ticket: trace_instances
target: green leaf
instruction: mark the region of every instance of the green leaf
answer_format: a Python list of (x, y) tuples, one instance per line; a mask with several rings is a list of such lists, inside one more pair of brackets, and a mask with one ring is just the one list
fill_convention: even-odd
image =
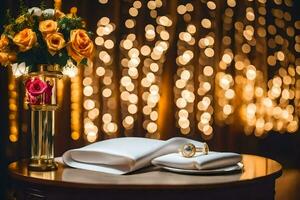
[(6, 12), (6, 19), (8, 24), (12, 24), (14, 22), (14, 18), (12, 17), (9, 9), (7, 9)]
[(53, 56), (52, 57), (51, 63), (56, 64), (57, 64), (63, 67), (64, 66), (66, 65), (69, 58), (68, 54), (66, 50), (67, 49), (64, 49), (62, 50), (58, 53)]
[(89, 59), (85, 58), (83, 59), (82, 59), (80, 63), (81, 65), (85, 65), (86, 67), (88, 60)]
[(91, 39), (92, 36), (93, 38), (94, 33), (90, 31), (88, 31), (87, 33)]
[(64, 35), (65, 39), (69, 40), (70, 34), (71, 31), (75, 29), (83, 29), (84, 27), (82, 21), (83, 20), (79, 17), (74, 17), (72, 18), (68, 17), (64, 17), (58, 20), (58, 25), (60, 32)]
[(20, 14), (24, 14), (28, 12), (28, 8), (25, 3), (24, 0), (19, 0), (19, 10)]
[(40, 4), (40, 8), (43, 10), (45, 10), (47, 7), (45, 1), (46, 0), (41, 0)]

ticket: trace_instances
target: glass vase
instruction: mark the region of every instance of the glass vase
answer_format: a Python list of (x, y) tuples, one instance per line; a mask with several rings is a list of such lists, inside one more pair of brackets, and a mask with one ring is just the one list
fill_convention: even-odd
[(55, 124), (55, 112), (58, 107), (57, 100), (57, 80), (62, 77), (62, 73), (55, 71), (49, 71), (45, 70), (47, 66), (43, 65), (39, 67), (39, 71), (28, 74), (25, 79), (25, 86), (27, 102), (31, 111), (31, 156), (29, 164), (29, 170), (36, 171), (51, 171), (57, 169), (57, 165), (54, 160), (54, 146)]

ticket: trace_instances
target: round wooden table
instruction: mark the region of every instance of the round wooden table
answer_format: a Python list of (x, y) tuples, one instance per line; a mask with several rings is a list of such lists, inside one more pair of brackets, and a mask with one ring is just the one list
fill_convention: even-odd
[(282, 174), (282, 166), (277, 162), (267, 158), (251, 155), (243, 155), (244, 171), (221, 175), (186, 175), (169, 172), (153, 167), (147, 168), (128, 175), (113, 175), (91, 171), (70, 168), (59, 164), (58, 171), (48, 172), (38, 172), (28, 171), (27, 164), (29, 160), (24, 160), (12, 163), (9, 166), (10, 175), (17, 200), (22, 199), (45, 199), (49, 200), (68, 199), (81, 199), (85, 200), (90, 199), (95, 199), (112, 200), (116, 199), (143, 200), (169, 199), (173, 200), (180, 199), (221, 199), (225, 200), (230, 199), (261, 199), (265, 200), (270, 199), (274, 199), (275, 193), (275, 180)]

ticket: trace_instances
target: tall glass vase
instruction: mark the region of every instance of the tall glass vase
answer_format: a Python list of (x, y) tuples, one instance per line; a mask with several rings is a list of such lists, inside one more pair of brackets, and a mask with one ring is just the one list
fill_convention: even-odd
[(62, 77), (62, 74), (56, 71), (49, 71), (44, 69), (48, 69), (47, 66), (40, 66), (39, 72), (30, 73), (26, 76), (25, 83), (27, 102), (31, 111), (31, 156), (29, 164), (29, 170), (36, 171), (51, 171), (57, 169), (57, 165), (54, 160), (54, 146), (55, 124), (55, 112), (58, 107), (57, 100), (57, 80)]

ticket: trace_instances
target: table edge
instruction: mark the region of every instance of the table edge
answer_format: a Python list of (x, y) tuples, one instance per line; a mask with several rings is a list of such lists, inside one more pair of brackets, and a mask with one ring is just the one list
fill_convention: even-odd
[[(240, 185), (271, 180), (275, 181), (278, 178), (282, 175), (282, 165), (278, 162), (268, 157), (280, 166), (279, 170), (271, 174), (264, 176), (251, 179), (232, 181), (224, 183), (219, 183), (197, 184), (176, 184), (172, 185), (160, 184), (151, 184), (153, 185), (145, 184), (106, 184), (86, 183), (70, 182), (66, 181), (50, 180), (45, 181), (45, 180), (38, 178), (31, 177), (27, 177), (23, 176), (18, 173), (15, 173), (10, 170), (10, 166), (15, 163), (20, 161), (11, 162), (8, 166), (8, 173), (11, 178), (18, 182), (28, 183), (36, 185), (51, 186), (55, 187), (74, 188), (97, 189), (158, 189), (156, 188), (165, 189), (189, 189), (214, 188), (228, 186)], [(250, 154), (241, 154), (244, 155), (248, 155)], [(257, 155), (249, 155), (251, 156), (255, 156)], [(125, 174), (120, 176), (126, 176)]]

